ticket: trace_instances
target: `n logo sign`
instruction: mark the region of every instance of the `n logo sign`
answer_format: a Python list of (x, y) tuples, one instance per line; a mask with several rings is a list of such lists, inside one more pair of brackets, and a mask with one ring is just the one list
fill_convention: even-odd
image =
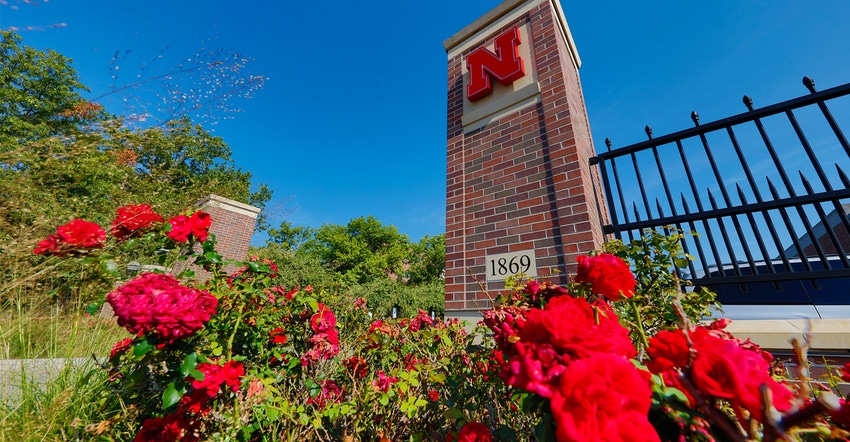
[(467, 56), (466, 63), (470, 78), (467, 90), (467, 98), (471, 101), (476, 101), (492, 93), (491, 75), (499, 80), (503, 85), (507, 86), (525, 75), (523, 60), (518, 55), (517, 46), (521, 43), (518, 28), (514, 26), (495, 39), (495, 53), (483, 47), (477, 49)]

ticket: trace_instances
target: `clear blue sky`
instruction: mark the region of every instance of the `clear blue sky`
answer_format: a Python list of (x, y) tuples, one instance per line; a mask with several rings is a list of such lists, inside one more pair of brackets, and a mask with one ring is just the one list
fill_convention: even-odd
[[(343, 224), (353, 217), (372, 215), (415, 239), (445, 231), (446, 56), (441, 42), (498, 4), (499, 0), (435, 0), (421, 2), (390, 0), (305, 2), (144, 1), (53, 0), (36, 5), (21, 1), (0, 1), (0, 28), (39, 26), (45, 30), (21, 31), (25, 44), (42, 49), (51, 48), (72, 58), (82, 79), (95, 97), (109, 89), (108, 65), (115, 51), (131, 50), (124, 67), (129, 69), (157, 56), (164, 47), (171, 58), (189, 57), (202, 47), (231, 49), (254, 59), (249, 69), (269, 79), (254, 98), (234, 103), (243, 111), (211, 128), (231, 145), (236, 163), (275, 191), (269, 210), (274, 222), (286, 219), (297, 225)], [(604, 137), (612, 138), (615, 148), (645, 139), (644, 125), (651, 124), (657, 136), (693, 126), (688, 114), (697, 109), (703, 123), (744, 111), (741, 96), (751, 94), (757, 107), (805, 94), (800, 78), (811, 75), (821, 90), (850, 81), (850, 2), (845, 0), (815, 1), (768, 0), (668, 1), (561, 1), (584, 65), (580, 71), (595, 144), (604, 150)]]

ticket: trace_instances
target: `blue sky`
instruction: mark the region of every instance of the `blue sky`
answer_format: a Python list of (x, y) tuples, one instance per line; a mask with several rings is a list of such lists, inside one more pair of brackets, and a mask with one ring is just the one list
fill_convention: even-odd
[[(32, 26), (43, 30), (21, 31), (26, 45), (54, 49), (73, 59), (83, 82), (92, 89), (92, 98), (108, 90), (111, 81), (108, 65), (115, 51), (130, 51), (123, 65), (127, 82), (140, 65), (166, 50), (163, 66), (205, 48), (221, 47), (254, 58), (249, 70), (268, 79), (254, 98), (234, 103), (242, 112), (209, 128), (231, 145), (237, 164), (274, 189), (274, 199), (268, 207), (272, 220), (316, 227), (324, 223), (343, 224), (354, 217), (372, 215), (416, 240), (426, 234), (442, 234), (445, 223), (445, 168), (446, 56), (441, 42), (501, 2), (497, 0), (430, 1), (302, 2), (147, 1), (53, 0), (36, 5), (22, 1), (0, 0), (0, 28)], [(759, 107), (806, 93), (800, 79), (809, 74), (821, 90), (850, 81), (850, 28), (846, 24), (850, 3), (844, 0), (793, 1), (789, 0), (720, 0), (712, 2), (634, 1), (561, 2), (584, 65), (580, 71), (596, 149), (604, 149), (603, 140), (609, 136), (617, 147), (645, 140), (644, 125), (651, 124), (656, 136), (693, 126), (688, 114), (696, 109), (704, 123), (745, 111), (740, 97), (748, 93)]]

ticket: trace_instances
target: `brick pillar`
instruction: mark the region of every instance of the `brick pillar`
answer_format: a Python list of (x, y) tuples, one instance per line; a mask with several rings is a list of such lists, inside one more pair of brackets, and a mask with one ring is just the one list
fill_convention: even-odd
[[(446, 293), (446, 311), (449, 316), (474, 317), (475, 313), (490, 306), (490, 301), (468, 274), (468, 268), (479, 281), (485, 281), (492, 296), (504, 288), (502, 270), (522, 269), (541, 277), (552, 275), (556, 269), (562, 273), (554, 277), (562, 283), (567, 281), (568, 272), (574, 273), (576, 257), (597, 247), (604, 241), (599, 216), (605, 209), (596, 205), (594, 182), (599, 176), (587, 163), (594, 152), (578, 71), (580, 60), (558, 0), (507, 0), (444, 42), (448, 57)], [(515, 48), (524, 65), (524, 75), (508, 84), (491, 74), (492, 93), (473, 102), (466, 96), (469, 79), (466, 57), (483, 47), (502, 59), (511, 55), (507, 50), (496, 50), (498, 37), (516, 32), (520, 42)]]
[[(217, 242), (216, 249), (225, 259), (238, 260), (242, 261), (246, 259), (256, 221), (261, 209), (220, 196), (212, 194), (197, 203), (198, 209), (210, 214), (212, 221), (210, 232), (216, 235)], [(197, 266), (192, 266), (198, 279), (202, 281), (210, 277), (210, 274)], [(186, 268), (184, 263), (179, 261), (172, 271), (178, 273)], [(229, 273), (235, 271), (236, 267), (231, 265), (224, 269)], [(200, 250), (200, 245), (196, 245), (196, 249)]]

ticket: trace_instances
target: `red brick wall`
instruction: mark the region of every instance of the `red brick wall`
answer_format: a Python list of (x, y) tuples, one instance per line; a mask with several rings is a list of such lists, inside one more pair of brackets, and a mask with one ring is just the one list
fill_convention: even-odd
[[(198, 202), (199, 209), (209, 214), (212, 220), (210, 232), (215, 235), (217, 240), (216, 249), (225, 259), (245, 261), (260, 209), (215, 195), (210, 196)], [(206, 280), (211, 275), (198, 267), (193, 268), (199, 280)], [(231, 265), (225, 268), (228, 273), (235, 271), (236, 267)], [(179, 272), (183, 267), (179, 265), (175, 267), (175, 272)]]
[[(559, 30), (553, 4), (544, 2), (513, 22), (496, 29), (482, 41), (449, 60), (448, 76), (446, 251), (446, 311), (479, 310), (489, 307), (489, 301), (476, 282), (467, 275), (467, 268), (483, 282), (485, 271), (485, 257), (493, 254), (534, 249), (539, 275), (547, 275), (553, 268), (563, 272), (556, 278), (565, 283), (568, 272), (574, 272), (576, 257), (597, 247), (603, 241), (593, 189), (591, 170), (587, 161), (594, 153), (579, 76), (563, 33)], [(490, 44), (505, 28), (529, 24), (529, 37), (521, 43), (531, 45), (532, 60), (525, 60), (526, 68), (536, 71), (540, 90), (540, 101), (476, 130), (464, 134), (462, 120), (465, 96), (462, 73), (466, 55), (479, 46)], [(497, 290), (504, 285), (490, 283), (489, 290)]]

